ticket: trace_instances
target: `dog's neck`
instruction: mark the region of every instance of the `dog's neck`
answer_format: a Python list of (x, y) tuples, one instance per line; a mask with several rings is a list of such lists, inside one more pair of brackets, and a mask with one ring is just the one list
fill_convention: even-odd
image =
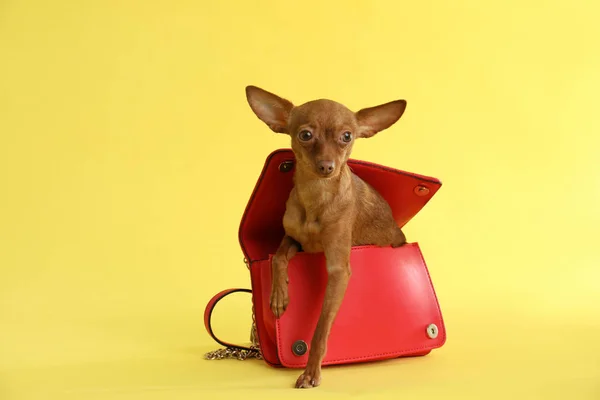
[(340, 168), (340, 172), (336, 176), (329, 178), (322, 178), (309, 171), (305, 171), (301, 168), (297, 168), (294, 174), (294, 183), (300, 201), (307, 210), (316, 210), (328, 205), (342, 197), (348, 197), (352, 182), (352, 172), (346, 163)]

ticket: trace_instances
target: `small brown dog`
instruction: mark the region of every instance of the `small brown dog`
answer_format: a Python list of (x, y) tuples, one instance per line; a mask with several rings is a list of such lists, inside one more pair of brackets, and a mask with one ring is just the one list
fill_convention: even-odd
[(282, 317), (288, 304), (288, 261), (301, 249), (307, 252), (325, 252), (328, 282), (320, 316), (312, 339), (307, 366), (296, 382), (296, 388), (317, 387), (321, 381), (321, 363), (325, 355), (329, 333), (344, 296), (351, 273), (349, 262), (351, 247), (359, 245), (400, 246), (406, 243), (405, 235), (395, 222), (389, 205), (373, 188), (351, 172), (347, 162), (356, 139), (370, 137), (394, 124), (403, 115), (407, 101), (399, 100), (354, 112), (334, 101), (322, 99), (295, 106), (289, 101), (255, 86), (247, 86), (246, 91), (247, 101), (255, 114), (275, 132), (290, 135), (296, 160), (294, 187), (287, 202), (283, 223), (286, 233), (273, 259), (272, 268), (272, 287), (270, 305), (276, 317)]

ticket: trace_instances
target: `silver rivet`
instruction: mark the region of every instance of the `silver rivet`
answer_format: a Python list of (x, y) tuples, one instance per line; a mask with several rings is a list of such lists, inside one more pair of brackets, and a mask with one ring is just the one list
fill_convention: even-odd
[(439, 330), (438, 332), (438, 327), (434, 324), (430, 324), (427, 328), (427, 334), (429, 338), (434, 339), (438, 336)]
[(289, 172), (293, 169), (294, 165), (294, 162), (290, 160), (282, 162), (279, 166), (279, 171), (285, 173)]
[(308, 348), (307, 343), (301, 340), (297, 340), (292, 346), (292, 352), (297, 356), (301, 356), (305, 354)]
[(419, 185), (414, 188), (414, 193), (418, 196), (424, 196), (428, 195), (430, 191), (429, 188), (423, 185)]

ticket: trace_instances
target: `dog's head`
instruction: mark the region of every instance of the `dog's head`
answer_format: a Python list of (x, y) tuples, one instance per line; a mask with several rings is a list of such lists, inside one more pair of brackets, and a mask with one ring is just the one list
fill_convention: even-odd
[(406, 100), (399, 100), (354, 112), (337, 102), (323, 99), (311, 101), (296, 107), (289, 101), (255, 86), (247, 86), (246, 95), (249, 104), (254, 113), (275, 132), (289, 134), (292, 139), (292, 146), (297, 162), (297, 166), (307, 172), (323, 178), (330, 178), (337, 175), (350, 156), (355, 139), (371, 137), (378, 132), (388, 128), (400, 119), (406, 107)]

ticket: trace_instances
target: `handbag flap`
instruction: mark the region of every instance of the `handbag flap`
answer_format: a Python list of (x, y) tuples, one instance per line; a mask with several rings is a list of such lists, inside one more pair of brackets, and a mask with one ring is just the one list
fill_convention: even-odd
[[(245, 257), (249, 262), (267, 259), (269, 255), (275, 253), (285, 233), (282, 222), (287, 200), (293, 187), (294, 155), (290, 149), (275, 150), (269, 155), (243, 215), (239, 230), (239, 241)], [(415, 216), (441, 187), (441, 183), (438, 179), (398, 170), (368, 162), (351, 159), (347, 162), (353, 172), (379, 192), (391, 207), (393, 215), (398, 225), (402, 227)]]
[[(352, 274), (341, 306), (332, 326), (327, 343), (327, 351), (322, 365), (330, 365), (380, 360), (404, 356), (422, 355), (442, 346), (446, 339), (446, 332), (438, 302), (426, 265), (417, 243), (410, 243), (398, 248), (369, 246), (353, 247), (351, 255)], [(306, 364), (313, 334), (318, 321), (328, 279), (323, 254), (300, 253), (291, 260), (288, 269), (290, 302), (282, 318), (276, 319), (268, 308), (268, 295), (270, 288), (270, 269), (266, 263), (262, 268), (263, 279), (259, 286), (264, 297), (261, 305), (264, 311), (261, 315), (268, 330), (274, 331), (278, 357), (281, 365), (290, 368), (303, 368)], [(303, 341), (306, 352), (299, 354), (293, 350)], [(265, 339), (267, 335), (263, 334), (260, 340)]]

